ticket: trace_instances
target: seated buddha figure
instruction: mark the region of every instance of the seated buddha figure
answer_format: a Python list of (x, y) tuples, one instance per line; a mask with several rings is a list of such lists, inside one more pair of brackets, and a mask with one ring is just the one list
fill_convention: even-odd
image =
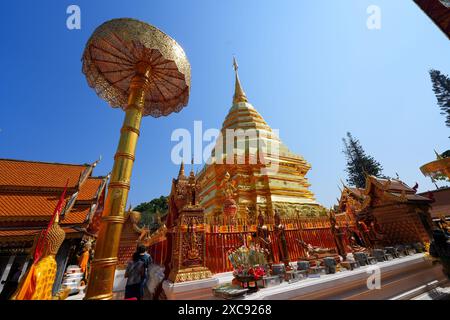
[(48, 232), (44, 241), (44, 250), (40, 259), (32, 265), (25, 279), (21, 284), (13, 299), (18, 300), (46, 300), (61, 299), (61, 296), (52, 297), (52, 290), (56, 276), (57, 268), (57, 264), (55, 257), (59, 249), (65, 238), (65, 232), (59, 225), (58, 214)]

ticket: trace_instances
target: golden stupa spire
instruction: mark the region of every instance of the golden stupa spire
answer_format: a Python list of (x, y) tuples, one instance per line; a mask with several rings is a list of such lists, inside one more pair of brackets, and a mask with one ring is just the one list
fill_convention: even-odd
[(235, 57), (233, 57), (233, 65), (235, 72), (235, 90), (233, 100), (233, 104), (235, 104), (241, 102), (248, 102), (248, 100), (243, 89), (242, 89), (238, 74), (238, 65)]

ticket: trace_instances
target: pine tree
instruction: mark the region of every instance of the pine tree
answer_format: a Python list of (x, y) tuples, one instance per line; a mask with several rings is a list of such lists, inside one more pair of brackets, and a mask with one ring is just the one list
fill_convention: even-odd
[(441, 110), (441, 114), (446, 116), (446, 120), (445, 122), (448, 127), (450, 127), (450, 78), (446, 75), (442, 74), (439, 70), (430, 70), (429, 72), (433, 86), (433, 90), (436, 96), (438, 105)]
[(382, 177), (382, 166), (373, 157), (366, 154), (359, 141), (352, 136), (350, 132), (347, 132), (347, 139), (343, 137), (344, 148), (343, 153), (345, 154), (347, 162), (347, 166), (346, 171), (348, 174), (347, 182), (351, 185), (360, 188), (364, 188), (365, 186), (366, 174), (372, 175), (378, 177)]
[[(437, 99), (437, 103), (441, 110), (441, 114), (446, 116), (446, 120), (445, 122), (447, 127), (450, 127), (450, 78), (446, 75), (437, 70), (430, 70), (430, 75), (432, 82), (433, 86), (433, 90), (435, 94)], [(435, 180), (437, 180), (449, 182), (450, 180), (445, 174), (440, 174), (435, 177)], [(450, 157), (450, 149), (440, 155), (440, 157), (445, 158)]]

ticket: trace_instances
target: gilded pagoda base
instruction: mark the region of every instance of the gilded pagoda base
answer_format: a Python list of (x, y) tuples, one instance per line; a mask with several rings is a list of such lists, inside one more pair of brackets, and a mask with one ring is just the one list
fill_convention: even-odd
[(176, 283), (206, 279), (213, 277), (211, 271), (206, 267), (200, 266), (198, 267), (187, 268), (179, 270), (173, 269), (170, 273), (168, 278), (170, 282)]
[(272, 204), (273, 210), (280, 212), (281, 217), (284, 218), (310, 217), (314, 217), (327, 216), (327, 209), (319, 204), (304, 204), (284, 202), (274, 202)]

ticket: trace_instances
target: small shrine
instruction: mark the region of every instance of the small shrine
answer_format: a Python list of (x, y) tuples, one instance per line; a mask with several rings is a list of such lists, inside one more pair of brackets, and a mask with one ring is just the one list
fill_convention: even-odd
[(398, 179), (384, 179), (368, 175), (366, 179), (366, 187), (363, 189), (352, 188), (344, 186), (338, 206), (339, 211), (354, 215), (357, 221), (358, 230), (362, 236), (363, 240), (368, 247), (387, 245), (409, 244), (418, 242), (427, 244), (430, 240), (432, 225), (430, 214), (430, 205), (432, 201), (430, 198), (417, 194), (417, 187), (411, 188), (402, 181)]
[(168, 231), (170, 235), (171, 243), (168, 247), (172, 250), (168, 254), (170, 257), (170, 271), (168, 276), (168, 280), (174, 283), (209, 278), (213, 275), (206, 265), (206, 250), (205, 219), (204, 208), (200, 205), (199, 188), (194, 172), (191, 170), (189, 177), (185, 177), (182, 164), (178, 178), (173, 184), (171, 194), (169, 197), (169, 218), (170, 223)]

